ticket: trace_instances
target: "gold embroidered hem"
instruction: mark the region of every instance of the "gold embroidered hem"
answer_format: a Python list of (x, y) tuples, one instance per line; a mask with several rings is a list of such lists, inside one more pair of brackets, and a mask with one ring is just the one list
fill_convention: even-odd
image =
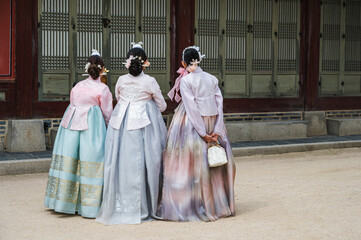
[(82, 161), (78, 159), (53, 154), (50, 169), (52, 169), (63, 172), (71, 173), (75, 175), (80, 175), (84, 177), (97, 178), (103, 178), (104, 165), (103, 162), (94, 162)]
[(102, 185), (97, 185), (81, 184), (81, 183), (59, 178), (51, 176), (49, 176), (46, 194), (47, 197), (51, 198), (65, 202), (75, 204), (77, 203), (79, 197), (79, 203), (84, 206), (99, 207), (101, 203)]

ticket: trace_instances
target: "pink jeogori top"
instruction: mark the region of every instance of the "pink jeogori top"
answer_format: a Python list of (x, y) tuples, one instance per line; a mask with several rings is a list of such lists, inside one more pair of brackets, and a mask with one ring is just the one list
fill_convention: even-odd
[(71, 120), (70, 130), (84, 130), (88, 129), (87, 119), (88, 113), (91, 107), (95, 106), (99, 106), (103, 114), (106, 125), (108, 123), (113, 109), (112, 100), (113, 102), (112, 95), (107, 85), (101, 83), (100, 78), (94, 80), (90, 77), (80, 82), (71, 90), (70, 97), (70, 104), (68, 110), (64, 116), (62, 120), (61, 124), (64, 128), (68, 128)]
[(153, 99), (161, 112), (165, 110), (167, 106), (157, 82), (154, 78), (142, 72), (139, 76), (132, 76), (130, 73), (119, 77), (116, 85), (115, 92), (116, 98), (118, 102), (114, 110), (111, 118), (108, 124), (115, 129), (119, 129), (125, 115), (127, 108), (129, 107), (128, 113), (129, 117), (128, 116), (127, 130), (140, 129), (150, 124), (150, 121), (146, 112), (146, 104), (149, 100)]

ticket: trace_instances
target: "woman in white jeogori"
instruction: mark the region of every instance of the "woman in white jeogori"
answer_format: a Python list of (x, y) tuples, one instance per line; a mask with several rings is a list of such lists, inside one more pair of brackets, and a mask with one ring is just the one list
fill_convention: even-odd
[(126, 67), (130, 73), (119, 77), (116, 85), (115, 94), (118, 102), (112, 114), (109, 124), (105, 146), (104, 186), (103, 201), (96, 221), (107, 225), (116, 224), (135, 224), (150, 220), (155, 217), (158, 200), (161, 169), (162, 154), (165, 146), (167, 130), (161, 114), (167, 107), (156, 79), (143, 72), (144, 68), (149, 65), (146, 54), (139, 43), (132, 46), (127, 55)]

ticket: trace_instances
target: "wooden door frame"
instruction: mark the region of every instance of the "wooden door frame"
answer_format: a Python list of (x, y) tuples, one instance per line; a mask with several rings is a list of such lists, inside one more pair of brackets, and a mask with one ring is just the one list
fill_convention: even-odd
[(10, 74), (7, 76), (0, 76), (0, 92), (5, 92), (5, 100), (0, 102), (0, 118), (11, 118), (15, 117), (15, 107), (16, 109), (15, 100), (15, 91), (16, 87), (15, 76), (15, 64), (16, 34), (16, 0), (7, 0), (11, 2), (10, 3), (11, 8), (10, 17), (11, 24), (10, 27), (11, 52), (10, 53)]
[(305, 111), (325, 110), (354, 109), (361, 109), (361, 97), (319, 97), (319, 70), (320, 48), (320, 31), (321, 9), (321, 0), (308, 0), (304, 2), (307, 14), (303, 19), (307, 24), (307, 36), (305, 39), (306, 51), (307, 64), (306, 86)]

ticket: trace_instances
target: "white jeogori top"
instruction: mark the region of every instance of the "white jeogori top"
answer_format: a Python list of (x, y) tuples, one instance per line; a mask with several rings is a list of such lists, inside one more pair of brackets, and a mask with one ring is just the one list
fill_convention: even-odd
[(116, 98), (118, 102), (112, 114), (109, 125), (116, 129), (119, 129), (123, 120), (127, 108), (129, 107), (128, 114), (127, 130), (140, 129), (150, 124), (150, 121), (146, 112), (146, 104), (149, 100), (153, 99), (161, 112), (165, 111), (167, 105), (164, 99), (157, 81), (152, 77), (143, 72), (138, 76), (132, 76), (130, 73), (119, 77), (115, 89)]
[(206, 135), (206, 128), (202, 116), (213, 116), (217, 115), (217, 119), (215, 125), (214, 131), (213, 132), (219, 135), (223, 135), (224, 131), (223, 112), (223, 98), (220, 90), (218, 86), (218, 79), (212, 75), (208, 73), (203, 71), (199, 66), (195, 71), (190, 73), (182, 78), (180, 84), (180, 90), (182, 97), (182, 101), (185, 107), (186, 112), (189, 119), (195, 129), (198, 133), (202, 137)]

